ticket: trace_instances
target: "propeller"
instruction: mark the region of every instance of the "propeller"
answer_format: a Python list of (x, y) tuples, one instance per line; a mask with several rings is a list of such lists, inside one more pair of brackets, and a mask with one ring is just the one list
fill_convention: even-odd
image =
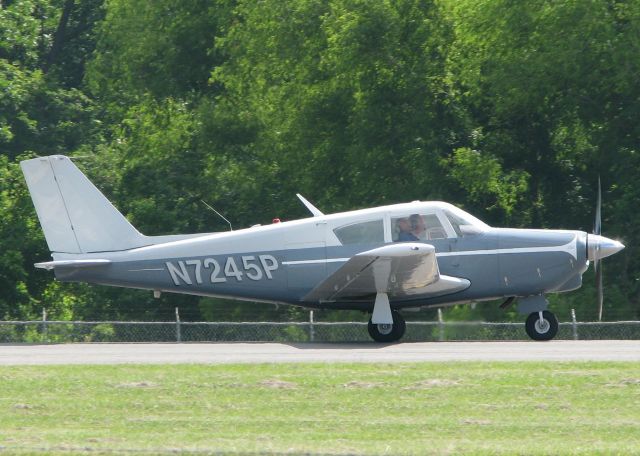
[[(597, 291), (598, 313), (598, 321), (602, 321), (603, 307), (603, 284), (602, 265), (600, 259), (600, 242), (595, 243), (594, 267)], [(601, 181), (599, 175), (598, 180), (598, 189), (596, 210), (593, 234), (599, 236), (601, 235)]]
[(598, 311), (598, 320), (601, 321), (603, 313), (603, 272), (601, 260), (606, 257), (614, 254), (626, 247), (618, 241), (601, 236), (601, 183), (599, 177), (598, 182), (598, 190), (596, 212), (593, 233), (587, 236), (588, 259), (594, 261), (594, 267), (597, 291)]

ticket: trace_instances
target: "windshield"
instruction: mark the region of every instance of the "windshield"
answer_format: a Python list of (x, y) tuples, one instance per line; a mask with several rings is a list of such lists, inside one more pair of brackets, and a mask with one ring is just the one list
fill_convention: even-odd
[(475, 227), (481, 231), (487, 231), (490, 227), (482, 221), (460, 209), (454, 206), (451, 206), (443, 210), (444, 211), (455, 231), (458, 236), (462, 235), (460, 228), (461, 225), (469, 225)]

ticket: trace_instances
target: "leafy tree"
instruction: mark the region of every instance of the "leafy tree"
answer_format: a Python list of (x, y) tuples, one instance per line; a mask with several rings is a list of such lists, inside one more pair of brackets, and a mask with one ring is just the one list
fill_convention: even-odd
[[(595, 184), (600, 174), (605, 184), (604, 213), (609, 214), (621, 205), (611, 203), (621, 196), (618, 183), (627, 182), (628, 171), (635, 169), (628, 161), (637, 149), (637, 123), (628, 122), (638, 109), (637, 84), (633, 86), (631, 73), (637, 70), (638, 59), (631, 56), (638, 51), (638, 5), (629, 3), (612, 4), (607, 1), (550, 3), (549, 2), (469, 1), (447, 3), (457, 36), (449, 55), (452, 82), (460, 100), (468, 107), (472, 128), (479, 133), (478, 149), (499, 159), (505, 169), (525, 171), (529, 178), (528, 197), (519, 203), (521, 224), (539, 227), (558, 227), (591, 229), (596, 195)], [(634, 239), (630, 238), (628, 251), (607, 262), (606, 270), (612, 271), (611, 278), (620, 276), (622, 258), (634, 257)], [(614, 236), (623, 232), (616, 223), (635, 218), (633, 214), (616, 212), (610, 223), (604, 223), (606, 234)], [(632, 307), (638, 308), (637, 291), (633, 291)], [(637, 290), (637, 286), (628, 282), (622, 288)], [(619, 167), (620, 161), (628, 165), (624, 171)], [(616, 302), (615, 306), (629, 306), (623, 301)]]
[(0, 235), (2, 246), (0, 250), (0, 318), (9, 319), (31, 319), (37, 316), (42, 305), (39, 300), (50, 278), (40, 271), (35, 274), (33, 270), (33, 263), (47, 258), (48, 254), (43, 235), (38, 222), (18, 164), (10, 161), (6, 156), (0, 155)]
[[(130, 318), (171, 319), (178, 305), (184, 318), (246, 318), (245, 307), (218, 300), (171, 295), (154, 301), (149, 293), (56, 282), (30, 265), (47, 257), (47, 250), (17, 164), (20, 158), (58, 153), (77, 156), (76, 162), (135, 224), (147, 234), (225, 230), (227, 225), (204, 206), (201, 199), (219, 209), (238, 227), (307, 215), (293, 194), (301, 192), (327, 212), (419, 199), (442, 199), (458, 204), (494, 225), (591, 229), (598, 176), (603, 182), (605, 235), (623, 236), (628, 250), (604, 263), (607, 286), (605, 316), (640, 317), (638, 218), (636, 214), (640, 96), (639, 87), (640, 3), (465, 0), (424, 1), (352, 0), (249, 1), (159, 0), (133, 3), (122, 0), (13, 0), (0, 3), (0, 316), (32, 319), (45, 304), (57, 318)], [(580, 316), (595, 316), (592, 282), (587, 275), (581, 292), (554, 297), (552, 303), (562, 317), (574, 306)], [(255, 315), (300, 319), (300, 311), (256, 304), (250, 311)], [(501, 318), (502, 312), (487, 306), (450, 311), (461, 318)]]
[(240, 117), (260, 126), (253, 148), (260, 161), (273, 164), (269, 168), (278, 173), (281, 191), (291, 194), (297, 190), (311, 195), (320, 205), (338, 209), (442, 195), (440, 160), (450, 150), (451, 138), (455, 136), (455, 117), (447, 107), (444, 80), (444, 51), (450, 31), (437, 6), (429, 2), (414, 2), (304, 1), (292, 5), (268, 2), (241, 4), (237, 10), (241, 17), (218, 43), (228, 60), (214, 71), (212, 80), (225, 86), (224, 99)]
[[(87, 80), (92, 92), (109, 102), (134, 103), (137, 97), (148, 93), (157, 98), (170, 96), (181, 97), (190, 94), (202, 94), (216, 89), (208, 84), (209, 71), (221, 60), (214, 46), (216, 37), (227, 24), (230, 7), (227, 1), (221, 0), (214, 2), (199, 0), (147, 0), (134, 3), (124, 0), (110, 0), (105, 3), (106, 14), (98, 29), (99, 39), (95, 56), (89, 67)], [(115, 104), (109, 109), (119, 112)]]
[[(60, 287), (51, 281), (51, 276), (33, 268), (33, 262), (47, 260), (49, 254), (17, 161), (40, 154), (68, 153), (80, 147), (90, 147), (98, 138), (92, 102), (79, 88), (61, 84), (55, 75), (46, 72), (56, 70), (60, 61), (52, 57), (52, 52), (57, 45), (60, 53), (69, 49), (62, 45), (61, 36), (56, 30), (64, 16), (60, 2), (40, 0), (18, 0), (0, 4), (0, 250), (0, 314), (5, 318), (35, 318), (44, 306), (50, 308), (52, 317), (67, 318), (72, 314), (72, 294), (58, 293), (53, 300), (51, 291)], [(64, 7), (75, 6), (74, 2), (66, 1)], [(73, 57), (80, 60), (81, 56), (77, 52)], [(84, 19), (76, 17), (78, 24)], [(96, 2), (87, 2), (96, 7)]]

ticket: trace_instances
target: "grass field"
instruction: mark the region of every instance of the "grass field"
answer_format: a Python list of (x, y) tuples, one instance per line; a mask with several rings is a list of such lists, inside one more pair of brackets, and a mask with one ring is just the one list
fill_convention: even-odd
[(365, 454), (369, 455), (428, 454), (523, 454), (640, 453), (640, 365), (635, 363), (570, 363), (552, 364), (530, 363), (429, 363), (421, 364), (332, 364), (111, 366), (0, 367), (0, 448), (9, 453), (130, 452), (140, 453), (209, 452), (220, 454)]

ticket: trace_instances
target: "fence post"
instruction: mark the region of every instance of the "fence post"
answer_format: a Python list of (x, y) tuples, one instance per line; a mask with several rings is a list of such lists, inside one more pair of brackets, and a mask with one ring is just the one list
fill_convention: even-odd
[(314, 311), (310, 309), (309, 316), (309, 336), (310, 342), (314, 342), (315, 337), (314, 330)]
[(441, 308), (437, 308), (438, 320), (438, 340), (441, 342), (445, 340), (445, 335), (443, 317)]
[(43, 342), (48, 342), (48, 336), (47, 319), (47, 315), (46, 308), (42, 308), (42, 326), (41, 330), (42, 338)]
[(177, 307), (175, 308), (176, 324), (176, 342), (181, 342), (181, 329), (179, 313), (179, 308)]
[(578, 340), (578, 334), (577, 323), (576, 318), (575, 309), (572, 308), (571, 311), (572, 324), (573, 340)]

